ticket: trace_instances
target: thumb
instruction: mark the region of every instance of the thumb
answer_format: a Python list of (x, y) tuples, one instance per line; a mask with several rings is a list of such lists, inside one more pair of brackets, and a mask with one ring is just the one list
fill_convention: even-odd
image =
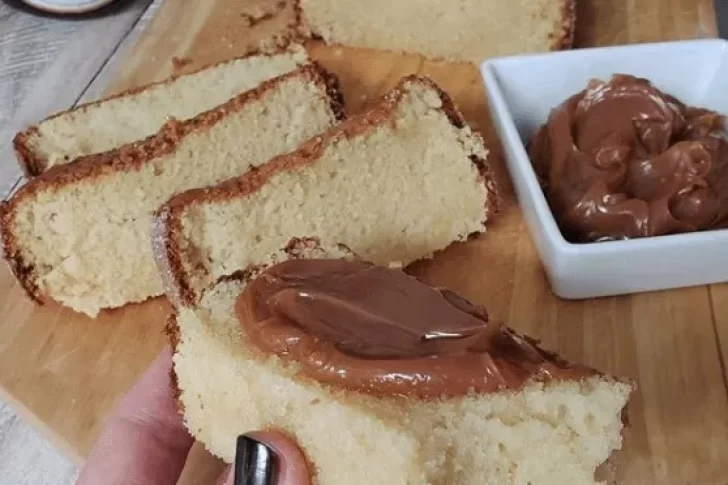
[(304, 454), (294, 442), (283, 434), (269, 431), (244, 434), (238, 437), (235, 462), (229, 472), (225, 485), (310, 485), (310, 472)]

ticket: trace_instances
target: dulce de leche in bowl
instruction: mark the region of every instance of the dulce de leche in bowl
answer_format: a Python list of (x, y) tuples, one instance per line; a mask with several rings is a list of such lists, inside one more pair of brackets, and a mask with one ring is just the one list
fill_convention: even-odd
[(657, 89), (649, 80), (625, 74), (616, 74), (608, 81), (592, 80), (587, 87), (552, 110), (547, 121), (533, 136), (528, 147), (528, 153), (549, 205), (565, 238), (572, 242), (587, 242), (630, 239), (707, 230), (728, 227), (728, 142), (725, 117), (706, 109), (687, 106), (674, 97)]
[(724, 115), (728, 115), (728, 41), (717, 39), (696, 40), (606, 47), (489, 59), (481, 67), (493, 123), (503, 146), (504, 157), (526, 225), (554, 294), (567, 300), (602, 297), (728, 282), (728, 177), (728, 163)]

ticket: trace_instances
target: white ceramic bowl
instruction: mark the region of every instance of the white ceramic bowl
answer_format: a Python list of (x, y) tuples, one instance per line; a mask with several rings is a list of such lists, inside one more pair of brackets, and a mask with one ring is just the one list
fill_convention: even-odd
[(625, 73), (649, 79), (660, 89), (693, 106), (702, 106), (728, 115), (728, 41), (712, 39), (584, 49), (552, 53), (492, 59), (482, 64), (481, 71), (486, 86), (492, 117), (505, 151), (506, 161), (527, 226), (532, 236), (554, 292), (562, 298), (578, 299), (700, 285), (728, 281), (728, 229), (620, 241), (580, 244), (569, 243), (561, 234), (532, 168), (525, 147), (532, 134), (547, 120), (550, 110), (584, 88), (591, 78), (608, 79), (615, 73)]
[(81, 14), (97, 10), (117, 0), (21, 0), (21, 1), (34, 8), (44, 11), (59, 14)]

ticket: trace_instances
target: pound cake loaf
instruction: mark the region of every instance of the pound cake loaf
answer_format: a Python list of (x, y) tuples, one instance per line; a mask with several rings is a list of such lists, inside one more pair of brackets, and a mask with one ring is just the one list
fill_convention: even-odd
[(219, 281), (195, 306), (177, 308), (166, 327), (175, 352), (173, 375), (180, 408), (189, 432), (215, 455), (229, 463), (234, 460), (236, 436), (257, 429), (279, 429), (294, 438), (306, 454), (315, 485), (389, 484), (394, 485), (596, 485), (595, 471), (622, 445), (623, 418), (633, 384), (579, 365), (571, 365), (539, 347), (535, 341), (488, 321), (486, 312), (447, 290), (431, 288), (396, 269), (359, 267), (355, 273), (346, 269), (359, 260), (344, 247), (320, 245), (313, 239), (299, 239), (255, 267)]
[(309, 140), (296, 151), (276, 158), (255, 170), (219, 185), (180, 194), (161, 207), (154, 218), (153, 239), (154, 250), (167, 295), (175, 305), (195, 304), (210, 285), (242, 268), (254, 265), (298, 234), (316, 234), (327, 240), (341, 241), (363, 256), (378, 263), (397, 261), (406, 263), (429, 256), (453, 243), (485, 231), (485, 223), (498, 205), (495, 187), (486, 163), (487, 151), (480, 136), (469, 128), (449, 97), (431, 79), (410, 76), (401, 80), (395, 88), (364, 112)]
[(82, 158), (73, 163), (52, 168), (29, 182), (0, 207), (0, 224), (4, 254), (13, 272), (29, 295), (39, 301), (47, 297), (80, 312), (94, 317), (101, 309), (118, 307), (131, 302), (138, 302), (163, 293), (162, 281), (157, 273), (150, 246), (151, 213), (172, 196), (186, 190), (218, 183), (265, 162), (276, 155), (294, 150), (299, 144), (335, 124), (343, 117), (342, 100), (334, 78), (314, 63), (277, 78), (271, 79), (209, 111), (183, 122), (171, 121), (157, 134), (143, 141), (101, 154)]
[(237, 95), (254, 88), (264, 81), (288, 73), (310, 62), (306, 51), (300, 45), (291, 45), (285, 49), (266, 54), (257, 53), (202, 68), (195, 72), (175, 77), (135, 89), (98, 101), (78, 106), (68, 111), (60, 112), (17, 134), (14, 139), (14, 146), (17, 158), (27, 176), (36, 176), (51, 167), (69, 162), (77, 158), (118, 148), (126, 144), (142, 140), (156, 133), (169, 117), (184, 121), (222, 104)]
[(575, 26), (575, 0), (408, 0), (402, 1), (380, 0), (295, 0), (303, 35), (321, 38), (327, 43), (375, 49), (418, 53), (430, 58), (454, 61), (467, 61), (480, 64), (485, 58), (531, 52), (551, 51), (572, 47)]

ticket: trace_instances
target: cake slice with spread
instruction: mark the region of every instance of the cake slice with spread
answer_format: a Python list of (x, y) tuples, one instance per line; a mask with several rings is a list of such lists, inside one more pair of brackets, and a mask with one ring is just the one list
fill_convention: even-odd
[(195, 306), (178, 308), (167, 325), (174, 347), (174, 376), (186, 426), (214, 455), (232, 463), (237, 435), (251, 430), (273, 428), (289, 434), (298, 442), (309, 460), (313, 483), (320, 485), (355, 485), (366, 483), (405, 485), (596, 485), (595, 471), (622, 445), (623, 415), (633, 385), (580, 365), (573, 365), (539, 347), (535, 341), (490, 321), (486, 311), (447, 290), (431, 287), (399, 269), (377, 266), (361, 260), (345, 247), (321, 245), (316, 239), (295, 239), (261, 264), (216, 283)]

